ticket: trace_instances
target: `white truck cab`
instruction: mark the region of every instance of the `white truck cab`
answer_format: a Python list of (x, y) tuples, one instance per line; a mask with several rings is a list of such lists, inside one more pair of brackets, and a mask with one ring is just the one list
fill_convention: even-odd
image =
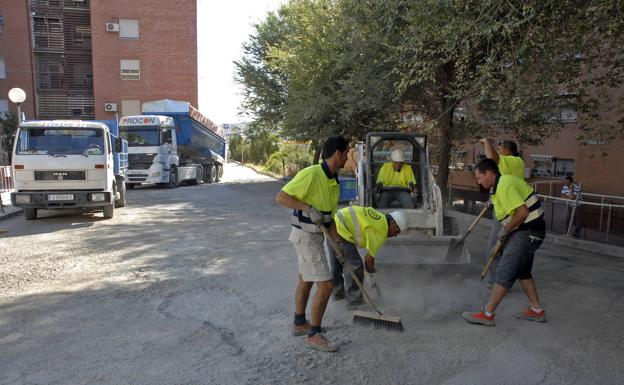
[(173, 179), (170, 170), (179, 164), (179, 160), (176, 148), (175, 126), (172, 117), (152, 115), (124, 116), (119, 121), (120, 136), (128, 140), (128, 156), (129, 166), (127, 180), (128, 187), (133, 188), (135, 184), (147, 183), (152, 184), (171, 183), (175, 185), (178, 181)]
[(88, 207), (102, 209), (106, 218), (113, 218), (115, 204), (125, 206), (125, 194), (123, 174), (125, 170), (115, 163), (115, 155), (123, 151), (122, 141), (112, 135), (107, 125), (98, 122), (69, 120), (52, 120), (48, 121), (30, 121), (19, 124), (13, 151), (13, 165), (15, 192), (11, 194), (12, 205), (24, 208), (25, 219), (36, 219), (38, 209), (58, 209)]

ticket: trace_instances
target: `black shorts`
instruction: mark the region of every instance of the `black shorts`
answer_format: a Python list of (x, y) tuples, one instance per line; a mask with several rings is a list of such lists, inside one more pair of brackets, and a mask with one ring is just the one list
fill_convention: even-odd
[(545, 236), (545, 232), (541, 231), (535, 232), (536, 231), (518, 230), (511, 233), (505, 245), (501, 256), (496, 268), (494, 282), (508, 289), (512, 287), (516, 279), (523, 280), (533, 278), (531, 274), (535, 252), (541, 245)]

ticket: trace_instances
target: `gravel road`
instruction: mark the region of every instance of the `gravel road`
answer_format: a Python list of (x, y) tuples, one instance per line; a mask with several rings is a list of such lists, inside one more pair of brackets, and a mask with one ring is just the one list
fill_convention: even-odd
[[(281, 182), (234, 164), (227, 165), (223, 183), (181, 187), (172, 191), (149, 186), (129, 190), (127, 207), (117, 210), (112, 220), (103, 220), (101, 213), (47, 211), (36, 221), (26, 221), (21, 216), (1, 221), (0, 246), (0, 384), (496, 384), (617, 384), (624, 378), (624, 302), (624, 260), (545, 244), (538, 253), (534, 272), (550, 321), (544, 325), (515, 320), (511, 314), (526, 304), (522, 293), (516, 287), (501, 306), (494, 329), (469, 325), (460, 318), (461, 311), (481, 307), (487, 292), (477, 280), (482, 260), (474, 257), (472, 264), (448, 266), (381, 267), (377, 280), (381, 290), (380, 305), (387, 313), (404, 317), (405, 333), (362, 328), (351, 324), (352, 315), (343, 302), (330, 302), (325, 321), (327, 336), (341, 346), (340, 353), (330, 354), (307, 350), (301, 339), (289, 335), (297, 268), (293, 250), (288, 241), (289, 212), (273, 203)], [(472, 234), (469, 245), (474, 255), (479, 255), (488, 233), (486, 228)]]

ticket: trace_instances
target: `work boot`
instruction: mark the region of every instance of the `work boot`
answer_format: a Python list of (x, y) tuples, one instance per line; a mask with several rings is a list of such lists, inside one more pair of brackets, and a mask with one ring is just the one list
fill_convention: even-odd
[(339, 286), (341, 287), (334, 288), (333, 292), (333, 296), (334, 300), (338, 301), (344, 299), (345, 299), (345, 293), (344, 286)]
[(518, 313), (514, 314), (515, 318), (522, 319), (531, 321), (542, 322), (546, 322), (545, 314), (545, 310), (542, 309), (541, 312), (536, 312), (530, 307), (525, 309)]
[(480, 311), (475, 313), (467, 312), (463, 312), (462, 317), (467, 321), (474, 324), (479, 324), (487, 326), (495, 326), (495, 322), (494, 319), (495, 315), (487, 316), (484, 311)]
[[(294, 324), (292, 325), (291, 332), (292, 336), (303, 336), (308, 334), (309, 329), (310, 325), (308, 321), (305, 323), (300, 325)], [(325, 332), (328, 330), (324, 327), (321, 327), (321, 332)]]
[(315, 335), (310, 337), (306, 337), (304, 343), (309, 347), (320, 351), (329, 352), (335, 352), (338, 350), (338, 346), (333, 345), (320, 333), (316, 333)]

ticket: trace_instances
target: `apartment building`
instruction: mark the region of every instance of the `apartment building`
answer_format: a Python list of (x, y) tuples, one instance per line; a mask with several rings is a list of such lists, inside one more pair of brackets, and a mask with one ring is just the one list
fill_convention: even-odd
[(0, 0), (0, 113), (16, 110), (6, 98), (9, 88), (20, 87), (26, 91), (27, 99), (22, 108), (29, 119), (86, 119), (113, 120), (120, 116), (140, 113), (141, 102), (167, 98), (187, 101), (196, 106), (198, 101), (197, 66), (197, 13), (196, 0), (108, 0), (104, 1), (86, 0)]

